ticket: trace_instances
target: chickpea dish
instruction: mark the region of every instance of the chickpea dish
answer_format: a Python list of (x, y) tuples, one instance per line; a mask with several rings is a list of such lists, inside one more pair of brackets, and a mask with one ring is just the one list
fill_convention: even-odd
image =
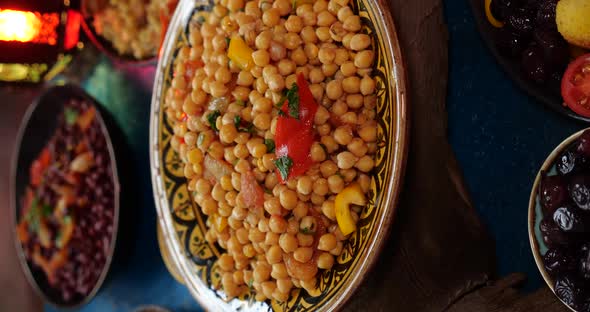
[(193, 199), (207, 218), (205, 240), (222, 248), (215, 268), (220, 271), (222, 289), (229, 298), (239, 296), (250, 289), (257, 300), (287, 301), (292, 290), (300, 288), (312, 293), (317, 287), (317, 280), (323, 270), (330, 270), (337, 262), (367, 203), (377, 150), (376, 83), (372, 76), (375, 54), (371, 36), (364, 31), (361, 19), (354, 11), (349, 0), (250, 0), (215, 0), (211, 12), (196, 12), (189, 25), (188, 45), (180, 47), (174, 62), (170, 87), (165, 91), (164, 110), (175, 131), (170, 144), (180, 157)]

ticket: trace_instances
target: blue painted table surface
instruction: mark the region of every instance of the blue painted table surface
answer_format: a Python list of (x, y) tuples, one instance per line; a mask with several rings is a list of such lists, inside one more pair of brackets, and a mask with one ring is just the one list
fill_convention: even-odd
[[(450, 68), (447, 104), (449, 127), (449, 139), (461, 166), (475, 207), (496, 241), (497, 271), (499, 276), (514, 272), (524, 272), (530, 278), (524, 289), (531, 290), (544, 285), (537, 270), (530, 250), (527, 229), (527, 206), (532, 183), (538, 169), (551, 150), (565, 138), (586, 125), (557, 114), (530, 97), (518, 88), (498, 66), (477, 32), (471, 12), (466, 0), (445, 1), (445, 9), (450, 37)], [(134, 179), (142, 193), (142, 201), (137, 203), (142, 211), (137, 221), (139, 234), (132, 254), (131, 265), (122, 272), (111, 278), (95, 299), (81, 310), (86, 312), (103, 311), (131, 311), (140, 305), (155, 304), (180, 312), (201, 310), (184, 286), (176, 282), (168, 273), (160, 256), (156, 236), (156, 216), (149, 174), (149, 158), (148, 145), (150, 96), (153, 67), (124, 69), (112, 64), (105, 58), (99, 64), (83, 86), (115, 115), (124, 131), (136, 157), (135, 167), (139, 175)], [(50, 306), (46, 311), (54, 311)]]

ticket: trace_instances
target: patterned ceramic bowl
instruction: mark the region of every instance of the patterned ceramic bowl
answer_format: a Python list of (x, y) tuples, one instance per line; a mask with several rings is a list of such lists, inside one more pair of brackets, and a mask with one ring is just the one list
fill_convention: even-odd
[(544, 217), (539, 199), (538, 192), (541, 179), (541, 173), (545, 172), (549, 175), (553, 175), (557, 173), (555, 165), (556, 161), (562, 153), (576, 141), (585, 130), (581, 130), (566, 139), (551, 152), (541, 167), (535, 179), (531, 193), (529, 202), (528, 219), (528, 224), (529, 238), (533, 255), (539, 271), (550, 289), (554, 292), (555, 281), (547, 271), (544, 266), (543, 257), (548, 249), (542, 237), (539, 226)]
[(189, 20), (195, 15), (211, 9), (210, 3), (191, 0), (182, 0), (170, 25), (157, 69), (152, 102), (150, 136), (150, 151), (154, 194), (163, 236), (173, 261), (189, 290), (204, 308), (211, 311), (233, 310), (252, 311), (284, 311), (307, 310), (328, 311), (340, 308), (352, 295), (374, 263), (387, 238), (399, 197), (408, 143), (408, 129), (405, 74), (394, 24), (385, 0), (353, 0), (353, 8), (362, 18), (365, 32), (373, 37), (376, 59), (373, 76), (377, 83), (377, 112), (379, 149), (376, 154), (376, 164), (369, 194), (369, 204), (361, 214), (357, 230), (350, 237), (332, 269), (319, 273), (317, 292), (310, 294), (303, 290), (292, 290), (289, 299), (284, 302), (269, 301), (255, 302), (252, 293), (227, 301), (224, 292), (215, 289), (220, 283), (220, 275), (214, 263), (221, 251), (218, 246), (209, 244), (204, 238), (206, 218), (191, 198), (183, 172), (181, 160), (171, 147), (172, 128), (163, 111), (164, 94), (171, 82), (172, 64), (179, 48), (188, 44), (187, 33)]

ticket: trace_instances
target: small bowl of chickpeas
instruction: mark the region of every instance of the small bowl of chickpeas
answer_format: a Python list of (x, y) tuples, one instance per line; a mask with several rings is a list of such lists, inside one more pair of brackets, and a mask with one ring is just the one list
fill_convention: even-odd
[(120, 62), (142, 65), (156, 64), (160, 45), (164, 37), (178, 0), (96, 0), (88, 1), (82, 0), (81, 4), (83, 16), (82, 26), (87, 36), (96, 47), (111, 58)]
[(207, 310), (221, 311), (237, 309), (287, 311), (304, 308), (325, 311), (341, 307), (352, 295), (374, 263), (387, 238), (399, 195), (408, 144), (404, 70), (394, 25), (384, 1), (374, 0), (224, 0), (203, 3), (181, 0), (163, 47), (153, 92), (150, 136), (152, 144), (150, 149), (154, 194), (164, 243), (170, 251), (173, 265), (196, 300)]

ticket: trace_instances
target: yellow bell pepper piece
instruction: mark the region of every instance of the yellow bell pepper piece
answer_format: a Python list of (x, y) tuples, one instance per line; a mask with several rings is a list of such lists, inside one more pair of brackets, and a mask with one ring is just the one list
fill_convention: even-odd
[(336, 196), (335, 201), (335, 213), (338, 225), (343, 235), (347, 235), (353, 232), (356, 228), (356, 224), (351, 215), (349, 206), (352, 204), (362, 206), (366, 205), (366, 200), (363, 192), (359, 184), (354, 183), (350, 185), (344, 189)]
[(214, 221), (217, 231), (217, 232), (221, 233), (227, 226), (228, 225), (228, 221), (226, 217), (223, 217), (216, 214), (215, 216), (214, 214)]
[(241, 69), (248, 70), (254, 66), (254, 62), (252, 56), (253, 51), (240, 36), (235, 36), (231, 38), (228, 49), (227, 55), (230, 60), (238, 65)]

